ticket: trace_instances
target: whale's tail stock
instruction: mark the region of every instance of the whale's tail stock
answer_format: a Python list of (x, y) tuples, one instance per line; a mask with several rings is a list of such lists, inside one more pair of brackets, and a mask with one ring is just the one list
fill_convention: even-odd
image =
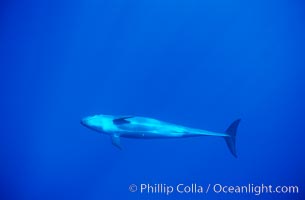
[(233, 156), (237, 158), (236, 147), (236, 134), (238, 126), (241, 120), (239, 119), (236, 120), (227, 128), (226, 133), (227, 134), (229, 135), (225, 137), (224, 138), (229, 149)]

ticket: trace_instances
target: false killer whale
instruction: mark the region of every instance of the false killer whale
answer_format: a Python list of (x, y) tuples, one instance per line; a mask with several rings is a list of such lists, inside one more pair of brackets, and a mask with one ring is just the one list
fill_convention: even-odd
[(202, 136), (218, 136), (224, 138), (230, 151), (234, 157), (237, 157), (236, 150), (236, 134), (237, 128), (241, 120), (239, 119), (233, 122), (227, 129), (224, 133), (215, 132), (192, 128), (184, 126), (161, 121), (156, 119), (144, 117), (134, 116), (125, 116), (103, 115), (95, 115), (86, 117), (81, 120), (81, 124), (89, 128), (99, 132), (104, 133), (110, 136), (112, 140), (112, 144), (121, 149), (120, 140), (121, 137), (130, 138), (140, 138), (144, 139), (163, 138), (180, 138)]

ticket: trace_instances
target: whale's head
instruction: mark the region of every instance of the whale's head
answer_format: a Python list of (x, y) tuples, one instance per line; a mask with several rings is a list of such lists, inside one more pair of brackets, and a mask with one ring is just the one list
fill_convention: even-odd
[(91, 129), (95, 130), (99, 132), (106, 132), (106, 133), (110, 131), (113, 126), (112, 120), (113, 122), (113, 117), (108, 115), (95, 115), (93, 116), (89, 116), (82, 119), (81, 120), (81, 124)]

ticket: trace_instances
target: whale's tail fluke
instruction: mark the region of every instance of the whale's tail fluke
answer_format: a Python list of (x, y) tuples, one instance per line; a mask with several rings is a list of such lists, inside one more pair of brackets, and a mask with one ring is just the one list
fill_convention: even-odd
[(228, 147), (230, 151), (233, 155), (233, 156), (237, 158), (236, 147), (236, 134), (238, 126), (240, 122), (240, 119), (239, 119), (235, 121), (227, 128), (226, 133), (227, 135), (228, 133), (229, 137), (224, 137), (225, 140)]

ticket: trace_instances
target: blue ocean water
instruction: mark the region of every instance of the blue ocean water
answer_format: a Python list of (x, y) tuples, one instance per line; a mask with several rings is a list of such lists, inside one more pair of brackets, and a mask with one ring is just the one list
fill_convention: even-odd
[[(304, 199), (305, 173), (304, 141), (305, 137), (305, 89), (305, 48), (304, 3), (300, 1), (277, 0), (265, 1), (227, 1), (223, 0), (209, 1), (166, 1), (162, 0), (144, 1), (131, 0), (43, 1), (2, 1), (0, 9), (0, 34), (1, 132), (0, 199), (72, 199), (76, 200), (133, 199)], [(139, 115), (206, 130), (223, 131), (236, 119), (242, 119), (237, 135), (237, 160), (231, 155), (222, 138), (210, 137), (165, 140), (140, 140), (122, 139), (123, 151), (112, 146), (110, 138), (83, 127), (80, 123), (80, 118), (94, 114)], [(189, 193), (175, 193), (168, 195), (163, 193), (129, 192), (129, 184), (151, 184), (176, 185), (181, 183), (187, 185), (196, 184), (205, 187), (217, 184), (229, 186), (250, 185), (299, 186), (299, 194), (228, 194), (211, 192), (207, 194)]]

